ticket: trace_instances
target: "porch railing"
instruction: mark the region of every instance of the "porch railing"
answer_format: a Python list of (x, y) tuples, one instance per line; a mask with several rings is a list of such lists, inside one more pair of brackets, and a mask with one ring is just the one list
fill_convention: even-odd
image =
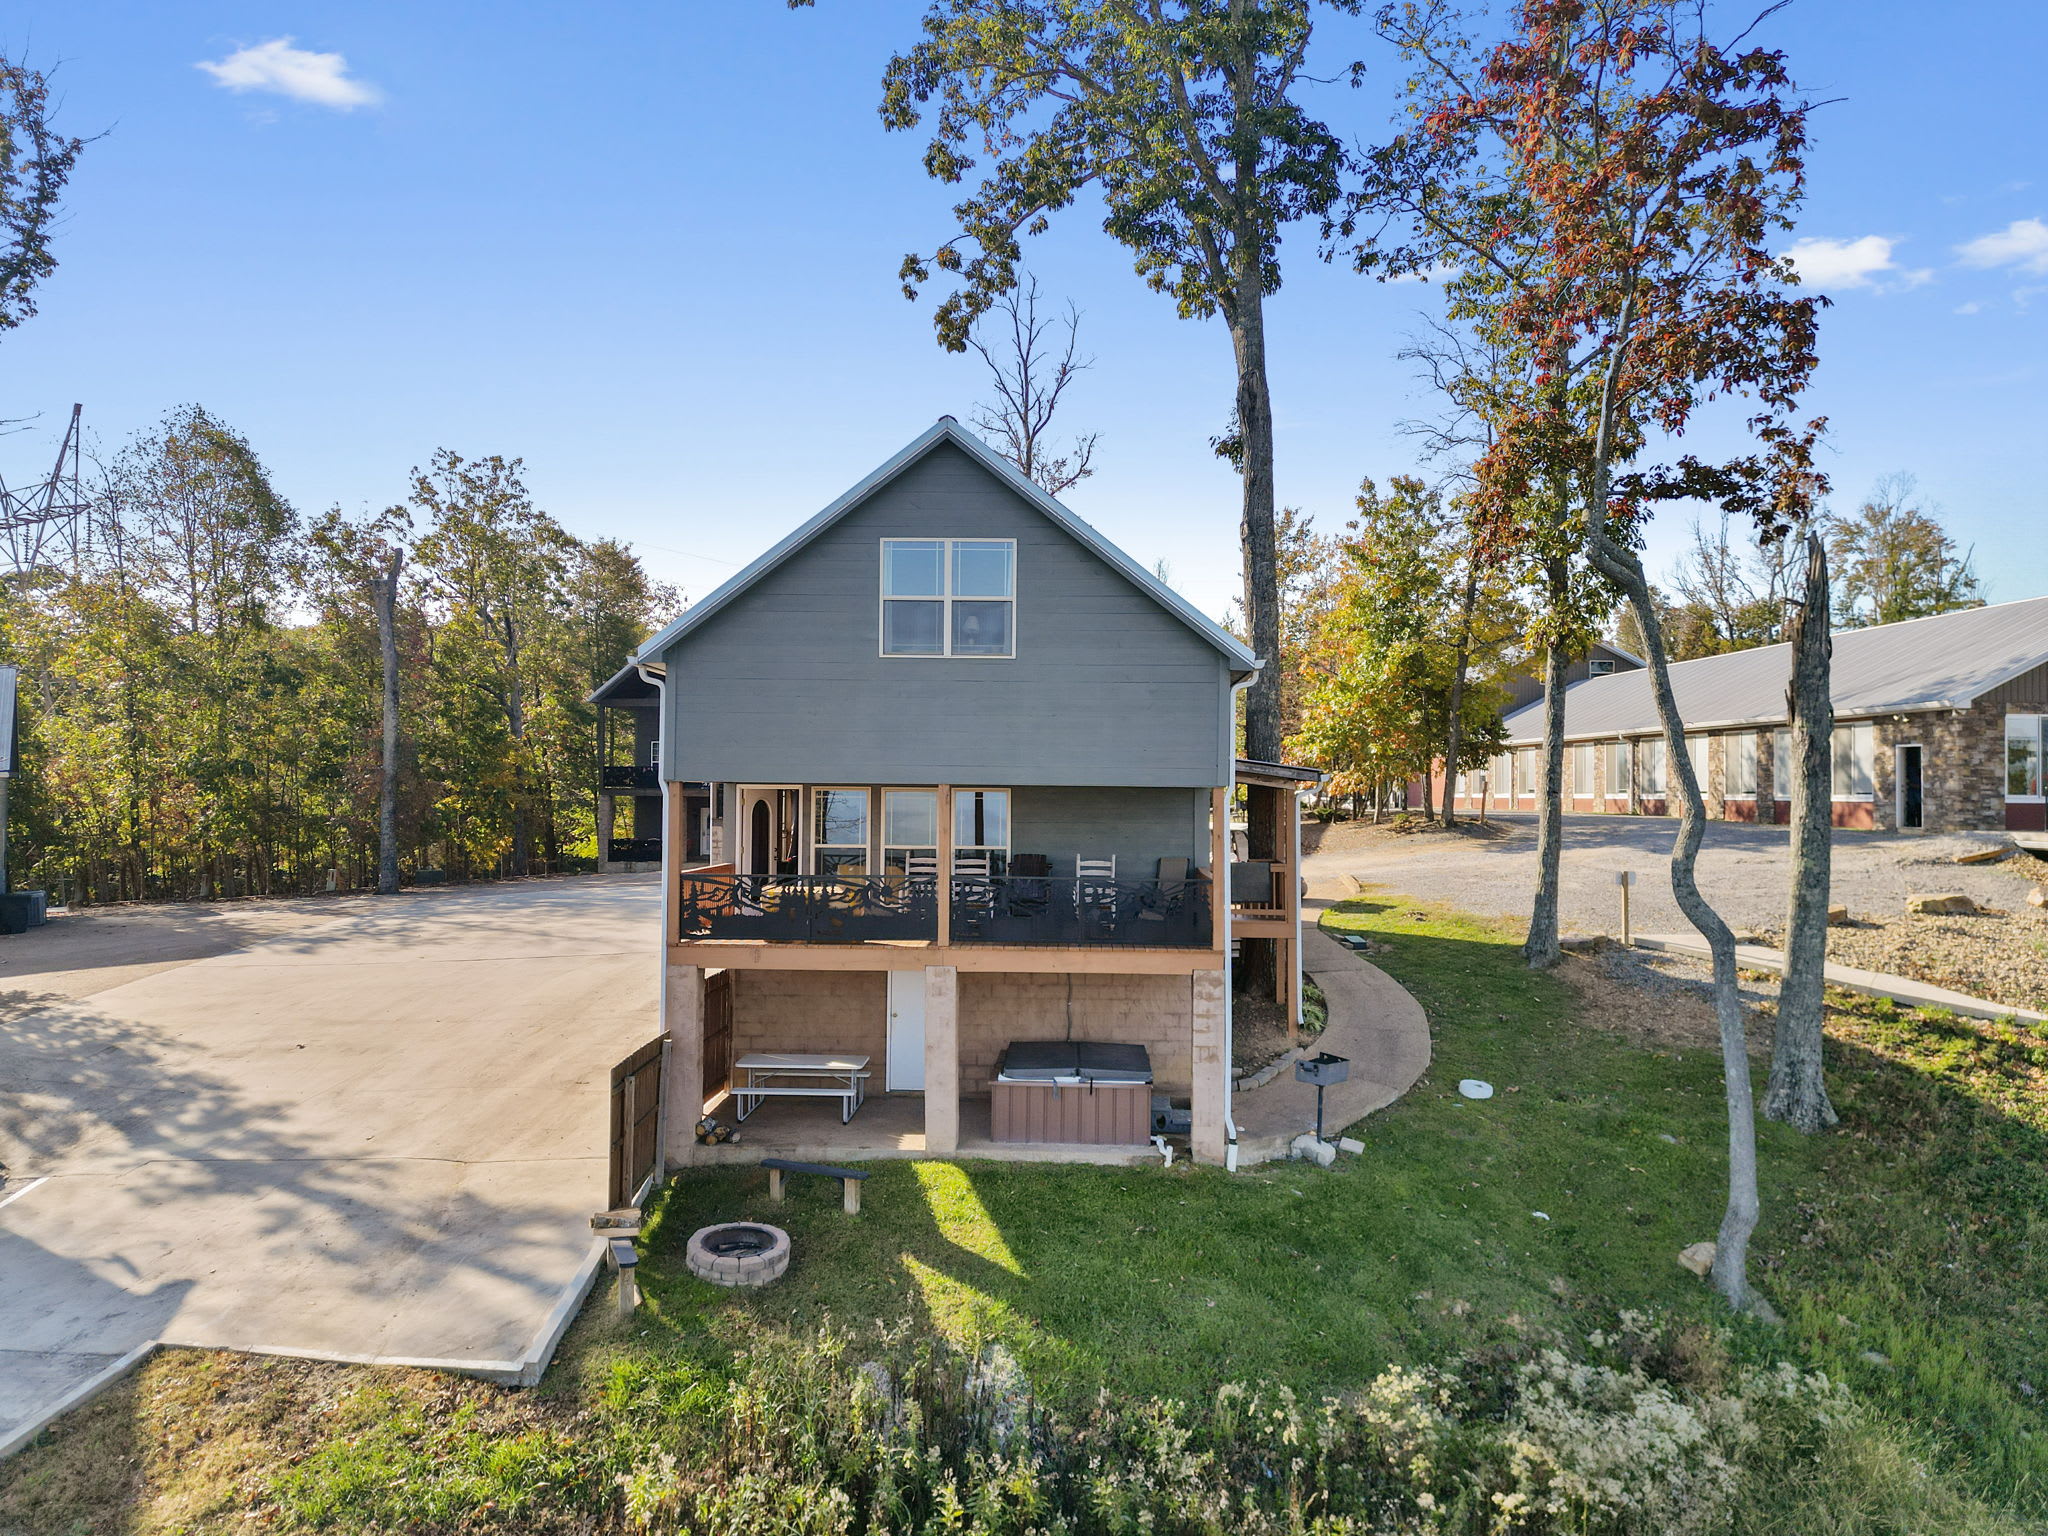
[[(1212, 944), (1211, 889), (1206, 877), (1175, 881), (958, 876), (951, 883), (950, 935), (952, 943), (1026, 946), (1207, 948)], [(678, 878), (677, 933), (678, 940), (749, 940), (773, 942), (854, 943), (876, 940), (936, 940), (938, 933), (938, 881), (930, 877), (822, 877), (685, 873)]]
[(659, 778), (657, 768), (614, 764), (601, 767), (601, 788), (608, 790), (650, 790), (659, 788)]
[(1011, 877), (1001, 878), (959, 877), (953, 881), (951, 916), (952, 942), (1012, 945), (1208, 948), (1212, 937), (1210, 886), (1206, 879), (1126, 881), (1102, 878)]
[(657, 862), (662, 859), (663, 849), (661, 839), (615, 838), (607, 840), (606, 855), (609, 862)]
[(680, 940), (727, 939), (819, 943), (935, 939), (937, 932), (937, 881), (927, 878), (683, 874), (680, 878), (677, 933)]

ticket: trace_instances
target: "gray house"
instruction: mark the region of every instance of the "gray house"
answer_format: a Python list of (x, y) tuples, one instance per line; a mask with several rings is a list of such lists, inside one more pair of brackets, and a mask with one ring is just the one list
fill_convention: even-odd
[[(856, 1143), (871, 1152), (1002, 1154), (1007, 1143), (1064, 1135), (1115, 1142), (1129, 1136), (1075, 1132), (1076, 1105), (1108, 1104), (1109, 1088), (1044, 1100), (1066, 1132), (1004, 1133), (1005, 1095), (1027, 1080), (1008, 1048), (1022, 1041), (1144, 1048), (1147, 1131), (1154, 1098), (1186, 1108), (1196, 1155), (1220, 1162), (1230, 1138), (1229, 976), (1233, 938), (1272, 967), (1279, 996), (1299, 1009), (1296, 793), (1313, 774), (1234, 759), (1234, 695), (1260, 665), (1241, 645), (947, 416), (654, 637), (598, 702), (658, 715), (635, 739), (657, 739), (666, 897), (664, 1002), (672, 1084), (749, 1113), (749, 1148)], [(1241, 788), (1249, 804), (1252, 854), (1227, 881), (1231, 808)], [(768, 1063), (797, 1059), (843, 1068), (781, 1079)], [(686, 1136), (669, 1140), (672, 1162), (693, 1155)]]

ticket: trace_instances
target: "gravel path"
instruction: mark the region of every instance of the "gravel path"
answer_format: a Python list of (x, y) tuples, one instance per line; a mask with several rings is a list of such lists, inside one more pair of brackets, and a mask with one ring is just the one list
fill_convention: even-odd
[[(1304, 864), (1310, 877), (1344, 874), (1415, 896), (1493, 915), (1527, 917), (1536, 877), (1536, 836), (1533, 816), (1494, 816), (1488, 828), (1403, 834), (1342, 823), (1330, 826)], [(2002, 840), (1987, 834), (1901, 836), (1841, 831), (1835, 837), (1831, 898), (1856, 917), (1895, 918), (1912, 892), (1958, 890), (1987, 906), (2009, 910), (2023, 904), (2030, 885), (2048, 879), (2048, 865), (2023, 854), (1997, 865), (1954, 865), (1955, 854)], [(1613, 874), (1624, 869), (1638, 873), (1632, 897), (1632, 924), (1640, 932), (1690, 932), (1670, 893), (1668, 861), (1676, 823), (1662, 818), (1567, 816), (1560, 911), (1566, 933), (1619, 933), (1619, 902)], [(1703, 893), (1739, 931), (1782, 929), (1788, 880), (1787, 829), (1717, 822), (1708, 825), (1698, 866)]]

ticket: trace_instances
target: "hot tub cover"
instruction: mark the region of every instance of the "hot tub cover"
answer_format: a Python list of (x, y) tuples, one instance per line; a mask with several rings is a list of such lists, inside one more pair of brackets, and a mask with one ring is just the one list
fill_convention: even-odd
[(1132, 1083), (1143, 1084), (1152, 1082), (1148, 1053), (1142, 1045), (1092, 1042), (1052, 1041), (1022, 1041), (1009, 1044), (997, 1066), (998, 1076), (1009, 1081)]

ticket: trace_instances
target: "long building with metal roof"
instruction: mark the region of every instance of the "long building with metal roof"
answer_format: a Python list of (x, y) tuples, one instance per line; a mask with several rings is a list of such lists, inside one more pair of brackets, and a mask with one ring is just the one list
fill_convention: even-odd
[[(2043, 791), (2044, 719), (2048, 715), (2048, 596), (1834, 633), (1831, 691), (1837, 718), (1834, 759), (1835, 821), (1840, 826), (1915, 830), (2042, 830), (2048, 823)], [(1781, 644), (1673, 664), (1670, 680), (1711, 815), (1733, 820), (1772, 822), (1788, 818), (1789, 734), (1785, 727), (1791, 647)], [(1664, 747), (1647, 670), (1627, 670), (1574, 683), (1566, 692), (1567, 806), (1572, 810), (1661, 815), (1670, 807)], [(1458, 786), (1460, 806), (1535, 807), (1543, 712), (1540, 699), (1506, 716), (1510, 750)]]

